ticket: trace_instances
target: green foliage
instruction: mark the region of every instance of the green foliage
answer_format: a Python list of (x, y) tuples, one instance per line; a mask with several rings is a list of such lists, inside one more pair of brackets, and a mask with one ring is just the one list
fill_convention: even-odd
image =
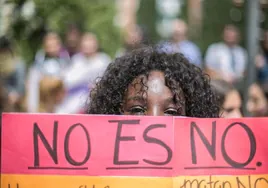
[[(237, 26), (240, 30), (241, 32), (241, 39), (244, 39), (245, 21), (244, 9), (242, 6), (241, 8), (235, 7), (231, 0), (218, 1), (212, 0), (205, 0), (203, 6), (203, 31), (199, 39), (195, 41), (200, 47), (203, 53), (204, 53), (209, 45), (209, 44), (217, 42), (222, 40), (222, 35), (223, 29), (225, 24), (233, 24)], [(231, 17), (231, 9), (241, 13), (241, 19), (237, 21), (233, 21)]]
[(75, 23), (81, 26), (84, 31), (90, 31), (95, 33), (99, 40), (101, 49), (110, 55), (113, 56), (121, 44), (119, 29), (113, 25), (113, 21), (115, 13), (115, 6), (113, 0), (41, 0), (34, 0), (35, 4), (35, 15), (30, 20), (26, 20), (20, 16), (20, 11), (22, 10), (22, 6), (27, 0), (17, 0), (16, 3), (14, 22), (10, 30), (20, 52), (24, 57), (28, 63), (32, 62), (35, 52), (41, 47), (43, 34), (45, 30), (50, 30), (58, 32), (63, 38), (67, 25), (70, 23)]

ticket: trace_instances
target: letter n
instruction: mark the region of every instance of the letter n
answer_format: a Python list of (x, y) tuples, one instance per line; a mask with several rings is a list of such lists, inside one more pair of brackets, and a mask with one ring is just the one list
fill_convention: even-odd
[(195, 131), (199, 136), (201, 140), (207, 149), (209, 153), (213, 159), (214, 160), (216, 160), (216, 126), (216, 122), (215, 120), (212, 124), (212, 130), (211, 141), (211, 145), (208, 140), (200, 129), (196, 124), (195, 122), (191, 122), (191, 129), (190, 134), (191, 146), (192, 158), (192, 162), (193, 164), (197, 164), (196, 147)]
[(43, 144), (46, 149), (53, 160), (55, 164), (58, 164), (57, 151), (57, 140), (58, 126), (58, 122), (56, 121), (54, 122), (53, 135), (53, 146), (51, 147), (49, 143), (43, 133), (38, 126), (37, 123), (34, 123), (33, 135), (34, 153), (34, 165), (35, 167), (39, 167), (40, 165), (39, 152), (39, 148), (38, 137), (39, 137)]

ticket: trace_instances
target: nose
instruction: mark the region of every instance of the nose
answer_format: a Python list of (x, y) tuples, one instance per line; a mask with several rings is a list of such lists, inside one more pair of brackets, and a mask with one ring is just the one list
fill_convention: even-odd
[(147, 114), (145, 115), (150, 116), (163, 116), (164, 115), (164, 111), (163, 113), (159, 105), (155, 105), (151, 107), (147, 110)]

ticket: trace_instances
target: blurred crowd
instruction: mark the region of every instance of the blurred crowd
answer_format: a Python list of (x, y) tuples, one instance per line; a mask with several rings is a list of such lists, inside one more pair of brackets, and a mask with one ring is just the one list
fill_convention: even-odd
[[(67, 30), (63, 39), (55, 31), (47, 32), (43, 39), (42, 49), (37, 49), (34, 61), (28, 68), (23, 60), (14, 50), (12, 42), (3, 36), (0, 40), (0, 111), (17, 112), (46, 113), (69, 113), (74, 114), (81, 113), (85, 113), (85, 107), (88, 102), (88, 95), (96, 80), (102, 75), (109, 64), (113, 59), (102, 51), (99, 45), (98, 39), (94, 33), (87, 32), (83, 32), (73, 24)], [(167, 53), (175, 53), (180, 52), (189, 59), (189, 61), (204, 70), (211, 78), (211, 84), (218, 96), (222, 110), (221, 115), (224, 117), (242, 117), (242, 103), (246, 102), (247, 109), (254, 117), (268, 116), (268, 104), (267, 100), (268, 86), (268, 30), (260, 41), (259, 52), (254, 62), (248, 63), (255, 63), (257, 70), (257, 81), (247, 90), (249, 96), (248, 101), (243, 101), (243, 89), (242, 84), (246, 76), (248, 59), (247, 51), (240, 44), (241, 35), (238, 29), (235, 25), (226, 25), (222, 32), (222, 40), (209, 45), (204, 55), (195, 43), (188, 39), (188, 27), (186, 22), (178, 19), (174, 21), (172, 26), (173, 30), (170, 40), (160, 41), (158, 45), (160, 50)], [(124, 46), (113, 56), (118, 57), (129, 51), (149, 44), (148, 38), (140, 27), (136, 25), (128, 30), (124, 36)]]

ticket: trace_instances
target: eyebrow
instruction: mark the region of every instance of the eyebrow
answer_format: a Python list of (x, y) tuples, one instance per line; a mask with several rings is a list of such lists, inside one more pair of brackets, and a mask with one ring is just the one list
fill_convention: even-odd
[(167, 105), (171, 103), (176, 105), (176, 102), (174, 101), (174, 97), (170, 97), (164, 100), (164, 104)]
[[(146, 101), (146, 99), (144, 97), (140, 96), (131, 96), (133, 97), (129, 97), (128, 96), (127, 101), (133, 101), (131, 100), (136, 101), (143, 103), (147, 102)], [(171, 104), (173, 104), (177, 105), (177, 103), (175, 102), (173, 97), (170, 97), (164, 100), (164, 105), (168, 105), (167, 106)]]

